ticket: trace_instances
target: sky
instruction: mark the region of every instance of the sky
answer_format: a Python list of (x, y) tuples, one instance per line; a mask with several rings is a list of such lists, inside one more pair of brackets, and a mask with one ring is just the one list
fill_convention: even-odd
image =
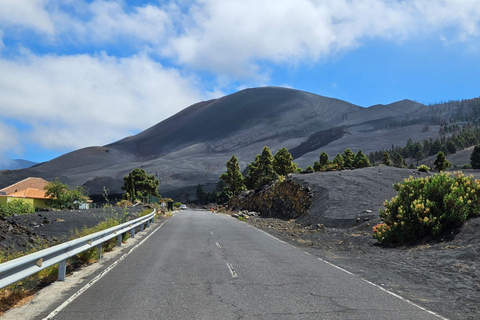
[(0, 167), (8, 166), (10, 159), (25, 159), (36, 162), (47, 161), (68, 152), (84, 147), (108, 144), (147, 129), (194, 103), (230, 94), (249, 87), (270, 86), (283, 86), (344, 100), (363, 107), (408, 99), (427, 104), (451, 100), (469, 99), (480, 96), (480, 5), (478, 0), (188, 0), (157, 1), (125, 0), (0, 0)]

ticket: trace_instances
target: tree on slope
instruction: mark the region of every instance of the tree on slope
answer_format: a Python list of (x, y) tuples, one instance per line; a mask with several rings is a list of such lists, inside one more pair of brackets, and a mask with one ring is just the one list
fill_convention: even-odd
[(265, 146), (261, 154), (256, 156), (255, 161), (248, 164), (248, 171), (246, 179), (248, 189), (256, 189), (262, 186), (270, 183), (276, 180), (278, 176), (274, 168), (274, 158), (269, 148)]
[(351, 150), (352, 149), (347, 148), (343, 153), (342, 158), (343, 156), (344, 163), (344, 167), (347, 168), (353, 168), (354, 166), (353, 164), (355, 155), (354, 154)]
[(158, 189), (160, 181), (156, 179), (154, 175), (147, 175), (146, 170), (137, 168), (130, 172), (127, 176), (124, 176), (124, 185), (121, 189), (125, 191), (124, 198), (125, 198), (131, 201), (148, 197), (150, 195), (159, 197)]
[(286, 148), (282, 148), (275, 154), (274, 161), (274, 167), (275, 171), (278, 175), (285, 176), (290, 173), (292, 173), (296, 172), (297, 167), (295, 163), (293, 163), (293, 159), (291, 155), (287, 149)]
[(224, 181), (225, 185), (224, 189), (230, 197), (233, 197), (245, 190), (245, 186), (243, 177), (240, 171), (240, 166), (237, 159), (234, 154), (230, 160), (226, 163), (227, 171), (220, 176), (220, 179)]
[(447, 160), (443, 152), (442, 151), (438, 152), (438, 153), (434, 162), (435, 168), (435, 170), (439, 171), (439, 172), (449, 168), (451, 165)]
[(389, 158), (389, 155), (387, 151), (386, 150), (383, 154), (382, 164), (386, 165), (387, 166), (391, 166), (391, 162)]
[(354, 158), (353, 165), (354, 168), (361, 168), (370, 167), (370, 163), (368, 158), (360, 149), (355, 156)]
[(480, 145), (476, 145), (478, 146), (475, 146), (470, 157), (470, 162), (473, 169), (480, 169)]

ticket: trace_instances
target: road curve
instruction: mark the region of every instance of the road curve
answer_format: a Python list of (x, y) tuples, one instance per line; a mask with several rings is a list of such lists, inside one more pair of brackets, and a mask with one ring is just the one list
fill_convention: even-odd
[(182, 211), (169, 219), (166, 224), (107, 274), (56, 315), (54, 319), (254, 319), (436, 319), (441, 318), (383, 290), (359, 278), (323, 261), (246, 224), (225, 215), (201, 211)]

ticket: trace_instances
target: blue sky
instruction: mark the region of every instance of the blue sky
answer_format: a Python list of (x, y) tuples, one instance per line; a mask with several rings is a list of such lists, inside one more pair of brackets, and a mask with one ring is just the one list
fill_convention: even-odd
[(480, 97), (480, 7), (477, 0), (268, 0), (174, 0), (168, 1), (112, 0), (0, 0), (0, 166), (7, 164), (10, 158), (21, 158), (38, 162), (46, 161), (70, 151), (93, 145), (104, 145), (144, 130), (196, 102), (233, 93), (244, 88), (269, 85), (284, 86), (344, 100), (365, 107), (376, 104), (388, 104), (405, 98), (425, 103)]

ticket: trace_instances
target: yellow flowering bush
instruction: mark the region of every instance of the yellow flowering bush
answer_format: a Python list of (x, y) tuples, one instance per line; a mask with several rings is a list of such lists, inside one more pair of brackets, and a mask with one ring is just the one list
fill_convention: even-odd
[(415, 179), (411, 177), (406, 179), (401, 183), (397, 183), (393, 186), (397, 192), (397, 196), (384, 203), (385, 210), (380, 210), (380, 216), (384, 222), (373, 227), (373, 237), (381, 242), (398, 243), (405, 243), (419, 237), (432, 235), (436, 236), (449, 225), (458, 225), (466, 221), (468, 217), (478, 214), (480, 207), (480, 180), (474, 180), (472, 176), (466, 176), (460, 172), (455, 172), (453, 176), (448, 173), (444, 173), (429, 177)]

